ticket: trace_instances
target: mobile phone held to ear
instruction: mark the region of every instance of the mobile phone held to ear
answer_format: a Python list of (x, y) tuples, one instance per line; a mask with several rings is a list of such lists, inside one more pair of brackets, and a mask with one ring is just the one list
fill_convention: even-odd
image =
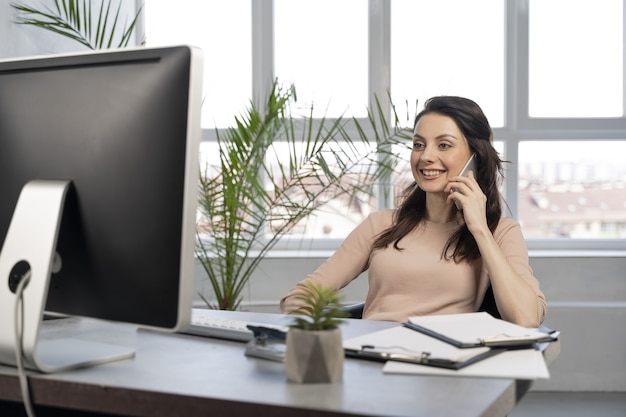
[[(468, 176), (469, 171), (473, 171), (474, 175), (475, 178), (477, 174), (476, 154), (474, 153), (473, 153), (468, 160), (463, 168), (459, 174), (459, 176)], [(455, 204), (457, 208), (457, 209), (462, 210), (462, 206), (455, 200)], [(457, 191), (456, 189), (451, 189), (450, 193)]]

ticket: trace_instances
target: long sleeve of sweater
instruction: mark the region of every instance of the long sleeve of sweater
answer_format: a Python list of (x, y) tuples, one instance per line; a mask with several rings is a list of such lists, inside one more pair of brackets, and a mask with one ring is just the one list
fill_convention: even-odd
[[(335, 253), (318, 268), (295, 286), (281, 301), (281, 310), (286, 313), (292, 312), (299, 306), (293, 296), (305, 281), (313, 281), (332, 288), (343, 288), (363, 272), (368, 271), (369, 290), (365, 303), (364, 318), (377, 320), (406, 321), (410, 316), (472, 312), (478, 310), (489, 284), (489, 277), (480, 260), (458, 263), (442, 259), (441, 254), (446, 241), (459, 225), (455, 223), (438, 224), (424, 222), (400, 241), (398, 250), (391, 246), (381, 250), (373, 250), (373, 243), (378, 234), (391, 225), (394, 211), (384, 210), (372, 214), (352, 231)], [(511, 265), (533, 288), (537, 296), (537, 308), (542, 321), (545, 314), (545, 298), (529, 265), (526, 245), (518, 224), (510, 219), (502, 217), (494, 236)]]

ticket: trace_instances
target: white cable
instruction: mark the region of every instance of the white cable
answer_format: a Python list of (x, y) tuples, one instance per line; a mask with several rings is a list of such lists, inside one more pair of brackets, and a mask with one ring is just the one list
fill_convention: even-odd
[(15, 292), (16, 298), (14, 314), (15, 320), (14, 326), (15, 334), (15, 338), (17, 346), (15, 347), (16, 363), (22, 396), (22, 400), (28, 417), (35, 417), (34, 411), (30, 395), (28, 380), (24, 367), (23, 360), (23, 343), (24, 311), (24, 305), (23, 294), (25, 287), (30, 279), (31, 275), (31, 271), (29, 269), (24, 275), (20, 281)]

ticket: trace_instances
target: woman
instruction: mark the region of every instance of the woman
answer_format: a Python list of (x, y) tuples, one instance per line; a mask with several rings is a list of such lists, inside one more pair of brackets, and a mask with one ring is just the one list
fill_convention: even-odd
[[(493, 134), (486, 117), (478, 105), (469, 99), (449, 96), (432, 97), (415, 119), (413, 145), (410, 162), (415, 183), (407, 189), (403, 202), (396, 210), (385, 210), (373, 213), (350, 234), (334, 254), (312, 274), (295, 286), (281, 301), (281, 309), (288, 314), (298, 308), (295, 296), (304, 281), (314, 281), (333, 288), (343, 288), (364, 271), (368, 271), (369, 289), (365, 304), (363, 319), (406, 321), (410, 316), (475, 312), (479, 307), (490, 284), (502, 319), (527, 327), (537, 327), (545, 318), (546, 302), (528, 262), (527, 248), (519, 224), (503, 216), (498, 186), (502, 178), (502, 162), (492, 144)], [(476, 156), (476, 172), (471, 171), (465, 176), (458, 175), (472, 154)]]

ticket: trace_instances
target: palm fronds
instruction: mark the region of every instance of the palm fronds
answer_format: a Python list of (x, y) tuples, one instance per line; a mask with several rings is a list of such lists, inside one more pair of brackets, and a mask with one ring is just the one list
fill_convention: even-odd
[(292, 231), (296, 225), (313, 213), (325, 202), (341, 197), (357, 200), (372, 195), (375, 182), (390, 175), (395, 169), (397, 157), (391, 150), (394, 143), (407, 143), (407, 132), (396, 127), (389, 127), (380, 108), (369, 116), (369, 126), (363, 126), (357, 119), (313, 119), (313, 108), (307, 115), (295, 117), (291, 107), (295, 100), (295, 87), (283, 88), (276, 81), (261, 113), (252, 103), (244, 114), (235, 118), (235, 126), (218, 135), (220, 167), (208, 167), (200, 181), (200, 205), (204, 219), (198, 230), (206, 233), (199, 235), (197, 255), (209, 278), (216, 298), (211, 307), (230, 310), (237, 309), (241, 301), (241, 293), (258, 264), (275, 245), (279, 239)]
[[(39, 9), (30, 6), (24, 2), (11, 3), (11, 6), (19, 12), (15, 23), (41, 28), (71, 39), (93, 50), (128, 46), (133, 32), (136, 27), (142, 8), (139, 9), (130, 24), (124, 23), (122, 27), (121, 16), (122, 0), (119, 0), (116, 10), (112, 8), (112, 1), (107, 2), (103, 0), (97, 12), (97, 17), (94, 17), (96, 10), (92, 10), (91, 0), (54, 0), (54, 7), (43, 7)], [(121, 30), (121, 35), (116, 34)]]

